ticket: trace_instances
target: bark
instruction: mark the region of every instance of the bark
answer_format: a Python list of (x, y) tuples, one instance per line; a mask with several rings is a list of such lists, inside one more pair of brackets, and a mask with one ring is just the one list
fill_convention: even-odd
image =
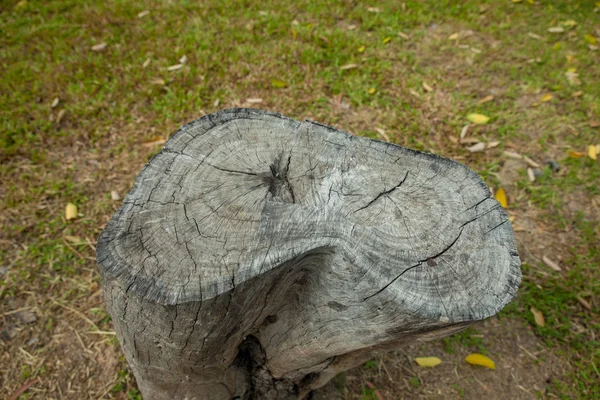
[(404, 343), (439, 338), (499, 312), (515, 295), (522, 276), (509, 217), (474, 171), (453, 160), (359, 137), (310, 121), (298, 122), (275, 113), (238, 108), (206, 116), (181, 128), (145, 167), (122, 205), (99, 238), (97, 257), (103, 279), (106, 304), (127, 359), (145, 399), (302, 399), (339, 373)]

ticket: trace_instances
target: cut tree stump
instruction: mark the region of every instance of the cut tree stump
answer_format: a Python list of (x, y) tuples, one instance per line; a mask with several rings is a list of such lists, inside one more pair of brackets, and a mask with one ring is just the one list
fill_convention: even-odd
[(362, 138), (310, 121), (299, 122), (275, 113), (248, 109), (232, 109), (208, 115), (181, 128), (151, 160), (137, 178), (134, 187), (99, 238), (97, 252), (108, 313), (145, 399), (302, 399), (340, 373), (405, 343), (435, 339), (455, 332), (495, 314), (514, 298), (522, 276), (512, 228), (506, 213), (475, 172), (455, 161), (386, 143)]

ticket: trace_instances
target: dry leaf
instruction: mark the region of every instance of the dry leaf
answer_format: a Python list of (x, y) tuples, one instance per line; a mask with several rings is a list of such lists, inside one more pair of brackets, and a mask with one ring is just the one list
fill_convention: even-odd
[(584, 37), (585, 41), (589, 44), (594, 45), (597, 43), (597, 38), (590, 34), (585, 34)]
[(540, 101), (545, 102), (547, 102), (553, 99), (553, 95), (551, 94), (546, 94), (541, 97)]
[(80, 238), (76, 236), (69, 235), (65, 235), (64, 238), (67, 241), (73, 244), (79, 245), (82, 244), (86, 244), (86, 242), (85, 242)]
[(173, 71), (181, 69), (184, 65), (180, 63), (168, 67), (167, 70), (169, 71)]
[(517, 159), (523, 159), (523, 157), (521, 154), (514, 152), (506, 150), (502, 153), (505, 155), (510, 158)]
[(543, 315), (542, 312), (541, 312), (533, 307), (531, 307), (530, 310), (534, 317), (535, 322), (538, 326), (543, 327), (545, 326), (545, 320)]
[(580, 85), (581, 83), (580, 79), (578, 77), (578, 73), (573, 70), (575, 69), (570, 68), (565, 74), (566, 77), (569, 83), (573, 85)]
[(560, 26), (554, 26), (556, 27), (552, 27), (548, 28), (548, 32), (553, 33), (560, 33), (564, 32), (564, 28)]
[(263, 102), (263, 99), (261, 98), (250, 98), (246, 99), (246, 102), (250, 104), (258, 104)]
[(376, 91), (376, 89), (374, 87), (370, 87), (372, 88), (368, 89), (368, 93), (370, 94), (374, 94)]
[(163, 138), (158, 138), (148, 141), (142, 143), (142, 146), (147, 147), (152, 147), (157, 145), (161, 145), (165, 143), (167, 141)]
[(284, 81), (277, 79), (271, 79), (271, 84), (273, 88), (285, 88), (287, 87), (287, 83)]
[(486, 146), (485, 144), (486, 143), (480, 142), (476, 144), (467, 148), (467, 150), (471, 152), (471, 153), (480, 152), (484, 150)]
[(459, 33), (455, 33), (451, 34), (448, 38), (448, 40), (457, 40), (459, 37)]
[(591, 128), (595, 128), (600, 127), (600, 121), (596, 121), (593, 120), (589, 121), (589, 125)]
[(489, 120), (490, 118), (482, 114), (473, 113), (467, 115), (467, 119), (473, 123), (476, 124), (486, 124)]
[(590, 145), (588, 147), (588, 157), (594, 160), (596, 160), (598, 159), (598, 155), (600, 152), (600, 146)]
[(356, 68), (359, 66), (356, 64), (347, 64), (340, 67), (341, 70), (346, 70)]
[(546, 256), (545, 255), (542, 257), (542, 261), (549, 267), (554, 270), (558, 272), (562, 271), (562, 268), (555, 262), (550, 259)]
[(148, 10), (144, 10), (146, 11), (143, 11), (137, 14), (137, 17), (140, 18), (141, 18), (150, 14), (150, 11)]
[(414, 96), (418, 98), (420, 97), (420, 94), (413, 89), (409, 89), (409, 93)]
[(571, 96), (572, 97), (581, 97), (579, 96), (583, 95), (583, 91), (575, 91), (577, 92), (573, 92)]
[(74, 219), (77, 218), (77, 206), (72, 203), (68, 203), (65, 208), (65, 219), (68, 220)]
[(416, 357), (415, 360), (418, 365), (424, 367), (434, 367), (442, 363), (442, 360), (436, 357)]
[(507, 201), (507, 197), (505, 192), (503, 188), (498, 188), (494, 195), (495, 199), (502, 205), (502, 207), (506, 209), (508, 204)]
[(536, 162), (530, 158), (526, 156), (522, 156), (523, 160), (529, 165), (534, 168), (541, 168), (541, 165)]
[(107, 43), (106, 42), (102, 42), (102, 43), (97, 44), (91, 47), (91, 50), (94, 51), (100, 51), (107, 47)]
[(532, 168), (527, 168), (527, 173), (528, 179), (532, 182), (536, 181), (535, 180), (535, 176), (534, 172)]
[(56, 120), (56, 122), (59, 123), (61, 122), (67, 110), (63, 109), (59, 111)]
[(121, 197), (117, 191), (113, 190), (110, 194), (111, 196), (111, 200), (116, 201), (120, 200), (121, 198)]
[(385, 44), (386, 44), (390, 42), (392, 38), (391, 37), (387, 37), (383, 39), (382, 43)]
[(529, 32), (528, 35), (530, 37), (537, 40), (544, 40), (544, 38), (539, 35), (538, 35), (534, 33)]
[(404, 39), (407, 40), (411, 37), (407, 34), (401, 31), (399, 33), (398, 31), (398, 36), (399, 36)]
[(151, 60), (150, 58), (147, 58), (142, 65), (142, 68), (145, 68), (150, 64)]
[(481, 354), (475, 353), (468, 355), (465, 359), (466, 362), (470, 364), (475, 365), (482, 366), (491, 369), (496, 369), (496, 366), (493, 360)]
[(422, 84), (423, 88), (428, 92), (432, 92), (433, 90), (433, 88), (427, 84), (427, 83), (423, 81)]
[(60, 101), (58, 97), (56, 98), (55, 98), (51, 104), (51, 108), (55, 108), (59, 103), (59, 101)]
[(491, 141), (493, 142), (488, 142), (486, 146), (486, 149), (490, 149), (493, 148), (498, 147), (500, 143), (499, 141)]
[(493, 95), (489, 95), (478, 101), (478, 104), (483, 104), (491, 101), (494, 100), (494, 96)]
[(589, 311), (593, 310), (591, 304), (580, 296), (576, 296), (576, 298), (581, 305)]
[(585, 153), (581, 152), (572, 151), (568, 151), (568, 154), (570, 157), (577, 158), (585, 157), (586, 155)]
[(150, 81), (151, 84), (160, 85), (165, 85), (165, 83), (164, 79), (158, 78), (156, 78)]
[(390, 138), (389, 137), (386, 133), (385, 130), (381, 129), (382, 128), (375, 127), (374, 130), (379, 133), (382, 138), (387, 141), (390, 142)]
[(184, 64), (186, 63), (188, 59), (186, 55), (184, 55), (179, 59), (179, 63)]
[(379, 13), (382, 11), (379, 8), (375, 7), (368, 7), (367, 10), (368, 12)]
[(460, 133), (460, 138), (461, 140), (464, 139), (468, 131), (468, 129), (470, 125), (468, 124), (462, 128), (462, 129)]

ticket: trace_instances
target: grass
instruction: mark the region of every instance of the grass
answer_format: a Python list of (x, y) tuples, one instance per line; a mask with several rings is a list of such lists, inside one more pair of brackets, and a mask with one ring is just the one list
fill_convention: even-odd
[[(598, 144), (598, 128), (593, 124), (600, 119), (600, 54), (587, 35), (600, 39), (599, 12), (594, 2), (556, 1), (375, 2), (355, 4), (344, 2), (155, 1), (139, 2), (59, 1), (4, 1), (0, 7), (0, 110), (0, 272), (0, 313), (28, 307), (39, 317), (33, 325), (21, 326), (17, 337), (0, 343), (2, 353), (10, 355), (10, 364), (2, 363), (1, 396), (7, 397), (32, 378), (43, 377), (45, 383), (36, 385), (38, 396), (56, 396), (57, 386), (104, 397), (138, 396), (133, 381), (122, 374), (127, 369), (120, 358), (114, 337), (87, 333), (91, 330), (111, 331), (110, 321), (102, 307), (99, 281), (94, 262), (94, 240), (119, 204), (109, 198), (113, 189), (124, 195), (149, 155), (158, 150), (146, 142), (167, 137), (180, 125), (216, 109), (249, 105), (247, 98), (263, 99), (257, 106), (278, 111), (298, 119), (310, 118), (368, 137), (382, 139), (381, 129), (394, 143), (455, 158), (474, 168), (491, 187), (505, 186), (510, 202), (508, 210), (516, 225), (532, 222), (516, 235), (525, 245), (524, 281), (519, 296), (501, 315), (528, 323), (547, 349), (564, 355), (573, 371), (555, 378), (545, 391), (559, 397), (591, 398), (600, 396), (600, 357), (598, 340), (600, 292), (598, 268), (600, 164), (588, 157), (572, 158), (568, 151), (585, 152), (588, 144)], [(504, 150), (517, 151), (542, 163), (552, 159), (563, 167), (557, 173), (542, 165), (536, 182), (529, 181), (523, 164), (513, 180), (506, 178)], [(456, 139), (472, 111), (492, 117), (487, 125), (469, 127), (467, 137), (486, 142), (499, 141), (498, 147), (472, 154)], [(471, 329), (442, 342), (449, 353), (462, 346), (482, 352), (486, 349)], [(67, 201), (76, 204), (83, 216), (66, 222), (63, 215)], [(546, 253), (564, 267), (556, 274), (539, 260)], [(540, 310), (546, 318), (545, 327), (536, 326), (530, 307)], [(168, 70), (184, 56), (188, 59), (179, 70)], [(9, 314), (0, 325), (0, 330), (15, 322)], [(65, 240), (66, 235), (82, 239), (76, 245)], [(547, 28), (559, 26), (564, 32), (550, 33)], [(95, 52), (92, 47), (102, 42), (107, 47)], [(91, 388), (85, 387), (91, 376), (97, 383)], [(73, 339), (73, 329), (80, 333), (81, 341)], [(54, 361), (64, 354), (64, 364)]]

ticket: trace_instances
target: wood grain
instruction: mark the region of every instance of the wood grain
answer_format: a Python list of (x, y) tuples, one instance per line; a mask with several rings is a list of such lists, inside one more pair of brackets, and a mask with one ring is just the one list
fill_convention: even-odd
[(103, 279), (106, 303), (123, 348), (145, 398), (156, 399), (298, 399), (321, 386), (338, 373), (409, 341), (427, 340), (448, 334), (499, 312), (515, 295), (521, 279), (520, 262), (508, 216), (476, 173), (457, 161), (355, 136), (311, 121), (299, 122), (275, 113), (248, 109), (232, 109), (209, 115), (182, 127), (150, 161), (136, 179), (135, 185), (100, 237), (97, 257)]

